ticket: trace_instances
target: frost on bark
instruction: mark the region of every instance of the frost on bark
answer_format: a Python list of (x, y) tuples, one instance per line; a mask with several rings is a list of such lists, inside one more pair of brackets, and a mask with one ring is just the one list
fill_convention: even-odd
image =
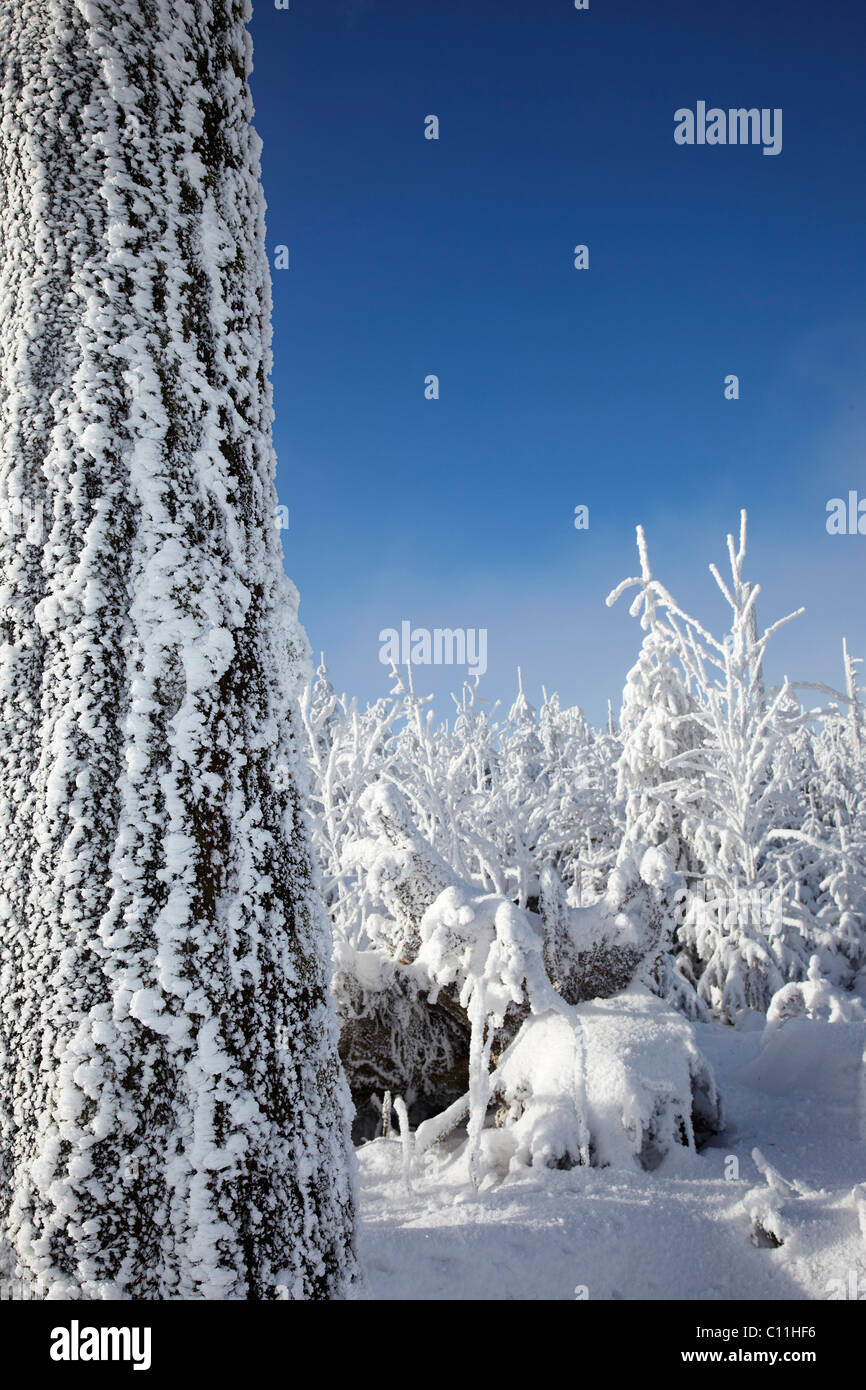
[(248, 0), (5, 0), (0, 13), (0, 550), (0, 697), (4, 734), (0, 747), (0, 1150), (5, 1258), (35, 1297), (220, 1298), (339, 1297), (351, 1279), (353, 1197), (344, 1087), (328, 990), (328, 931), (313, 882), (293, 718), (287, 721), (306, 649), (293, 590), (283, 576), (272, 479), (269, 286), (256, 136), (250, 127)]

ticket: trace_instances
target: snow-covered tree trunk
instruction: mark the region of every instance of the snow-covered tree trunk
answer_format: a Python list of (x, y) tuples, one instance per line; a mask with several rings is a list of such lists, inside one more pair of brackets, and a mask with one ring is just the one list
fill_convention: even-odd
[[(4, 0), (0, 14), (0, 501), (6, 523), (0, 532), (0, 692), (4, 733), (0, 748), (0, 1151), (5, 1254), (34, 1297), (217, 1298), (339, 1297), (352, 1277), (353, 1188), (344, 1086), (328, 989), (329, 940), (311, 868), (292, 709), (306, 649), (293, 590), (283, 576), (275, 510), (269, 373), (270, 297), (256, 134), (251, 130), (249, 0)], [(30, 526), (7, 524), (27, 507)]]

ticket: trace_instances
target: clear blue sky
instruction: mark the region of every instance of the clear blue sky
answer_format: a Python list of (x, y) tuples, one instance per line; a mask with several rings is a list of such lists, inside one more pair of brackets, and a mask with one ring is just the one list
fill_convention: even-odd
[[(866, 657), (866, 538), (826, 535), (827, 498), (866, 488), (866, 237), (866, 12), (857, 0), (731, 0), (724, 5), (682, 0), (592, 0), (586, 13), (563, 0), (295, 0), (287, 12), (258, 0), (254, 16), (256, 126), (262, 138), (269, 249), (288, 244), (292, 268), (274, 271), (276, 435), (279, 497), (292, 513), (283, 548), (313, 648), (324, 648), (334, 683), (367, 699), (388, 689), (377, 634), (407, 618), (416, 626), (488, 629), (489, 666), (481, 694), (509, 698), (520, 663), (531, 699), (543, 684), (600, 721), (609, 695), (616, 705), (641, 636), (624, 603), (606, 610), (605, 593), (635, 568), (634, 524), (644, 522), (657, 575), (707, 623), (725, 617), (706, 565), (725, 560), (724, 539), (744, 505), (751, 516), (750, 576), (763, 584), (762, 620), (805, 604), (808, 613), (778, 636), (770, 674), (840, 682), (840, 638)], [(783, 152), (770, 158), (757, 147), (680, 147), (673, 142), (674, 110), (697, 104), (783, 108)], [(417, 679), (447, 715), (455, 669), (426, 667)], [(590, 270), (574, 270), (572, 247), (589, 244)], [(574, 505), (590, 506), (590, 531), (573, 529)], [(426, 374), (440, 376), (440, 400), (424, 400)], [(740, 400), (723, 398), (726, 374), (740, 376)], [(426, 115), (440, 117), (440, 140), (424, 139)]]

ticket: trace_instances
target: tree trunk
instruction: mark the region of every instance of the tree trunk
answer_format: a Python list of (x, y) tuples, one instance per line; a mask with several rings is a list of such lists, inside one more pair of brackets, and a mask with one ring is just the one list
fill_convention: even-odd
[(340, 1296), (352, 1275), (353, 1180), (347, 1134), (347, 1099), (328, 988), (329, 933), (314, 888), (291, 709), (305, 645), (274, 522), (269, 287), (257, 138), (250, 126), (248, 0), (5, 0), (0, 11), (0, 500), (5, 518), (0, 539), (0, 697), (5, 734), (0, 751), (0, 1155), (6, 1256), (35, 1298), (307, 1298)]

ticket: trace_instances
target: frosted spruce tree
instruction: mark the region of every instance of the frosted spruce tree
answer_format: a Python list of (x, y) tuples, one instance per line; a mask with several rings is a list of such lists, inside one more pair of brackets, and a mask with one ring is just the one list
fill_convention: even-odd
[(35, 1298), (331, 1298), (345, 1293), (354, 1272), (346, 1097), (328, 991), (328, 932), (314, 888), (292, 709), (305, 649), (293, 590), (283, 576), (275, 510), (269, 373), (270, 297), (256, 136), (251, 129), (249, 0), (6, 0), (0, 11), (0, 428), (2, 741), (0, 745), (0, 1149), (4, 1264)]

